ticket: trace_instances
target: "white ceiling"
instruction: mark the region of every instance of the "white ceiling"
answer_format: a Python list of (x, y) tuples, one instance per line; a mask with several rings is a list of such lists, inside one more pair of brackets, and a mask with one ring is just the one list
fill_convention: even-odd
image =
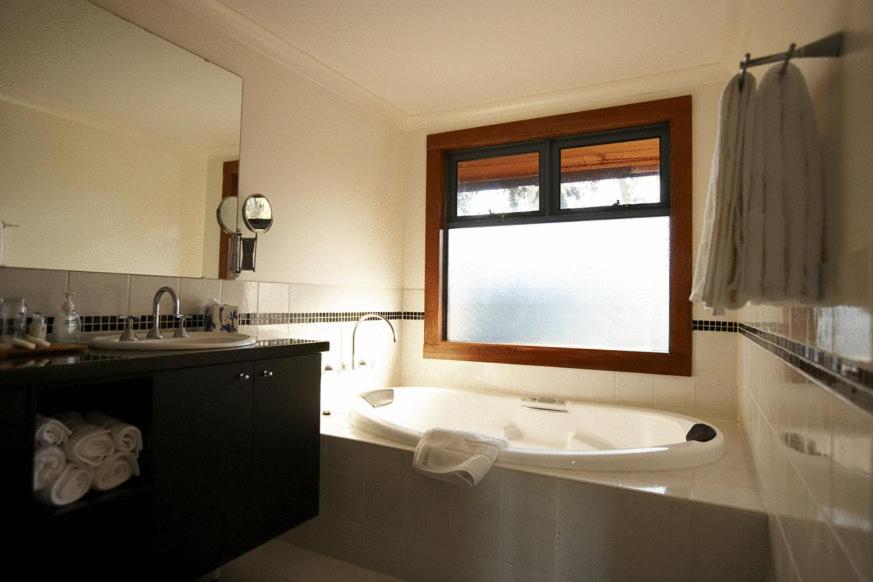
[(521, 0), (219, 0), (226, 7), (409, 116), (473, 106), (688, 69), (720, 62), (730, 41), (735, 1), (727, 0)]
[(234, 146), (239, 144), (242, 84), (239, 77), (83, 0), (1, 0), (0, 18), (0, 98), (99, 127), (157, 137), (190, 147), (211, 148)]

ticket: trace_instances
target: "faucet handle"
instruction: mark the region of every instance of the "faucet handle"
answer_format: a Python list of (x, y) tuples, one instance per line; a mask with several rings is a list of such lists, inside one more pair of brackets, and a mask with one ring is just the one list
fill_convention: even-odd
[(121, 342), (138, 341), (139, 338), (135, 335), (134, 325), (139, 319), (135, 316), (129, 315), (124, 318), (125, 324), (124, 330), (122, 334), (119, 339)]
[(175, 317), (178, 324), (174, 333), (174, 338), (185, 338), (190, 337), (184, 325), (186, 315), (182, 314), (176, 314)]

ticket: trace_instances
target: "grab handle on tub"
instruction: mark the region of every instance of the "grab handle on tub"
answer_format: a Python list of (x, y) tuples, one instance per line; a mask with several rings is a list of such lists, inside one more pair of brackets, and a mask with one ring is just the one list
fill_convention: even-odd
[(556, 412), (568, 412), (566, 407), (568, 403), (564, 400), (560, 400), (546, 397), (541, 397), (531, 396), (522, 399), (522, 406), (529, 409)]
[(702, 423), (695, 423), (691, 428), (686, 435), (686, 441), (691, 441), (708, 442), (716, 437), (717, 433), (713, 427)]
[(382, 389), (378, 390), (375, 390), (361, 396), (373, 407), (376, 408), (388, 405), (392, 403), (394, 399), (394, 393), (393, 389)]

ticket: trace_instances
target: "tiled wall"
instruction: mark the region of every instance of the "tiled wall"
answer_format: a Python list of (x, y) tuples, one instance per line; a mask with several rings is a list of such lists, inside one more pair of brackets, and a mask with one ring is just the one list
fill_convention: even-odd
[[(393, 321), (400, 340), (401, 294), (399, 289), (306, 285), (281, 283), (149, 276), (106, 273), (0, 267), (0, 297), (23, 296), (27, 298), (29, 311), (53, 316), (63, 304), (62, 292), (69, 290), (77, 294), (74, 300), (80, 314), (85, 316), (148, 315), (152, 313), (152, 302), (155, 291), (162, 286), (171, 286), (179, 296), (182, 312), (188, 315), (202, 313), (205, 303), (211, 299), (237, 305), (241, 313), (284, 315), (280, 317), (262, 319), (255, 315), (249, 318), (255, 322), (266, 321), (261, 325), (243, 325), (239, 330), (262, 339), (290, 337), (327, 340), (332, 347), (321, 359), (334, 370), (325, 376), (326, 384), (354, 388), (396, 384), (398, 379), (399, 344), (392, 343), (390, 331), (382, 322), (367, 322), (358, 331), (358, 359), (365, 359), (369, 364), (352, 374), (350, 370), (353, 319), (350, 315), (362, 312), (393, 312), (399, 317)], [(170, 312), (169, 299), (163, 298), (162, 315)], [(292, 315), (311, 314), (319, 317), (289, 317)]]
[[(759, 488), (770, 518), (770, 541), (778, 581), (873, 581), (873, 414), (865, 388), (854, 383), (853, 378), (863, 377), (870, 360), (869, 315), (853, 308), (745, 308), (741, 314), (745, 330), (739, 336), (739, 385), (740, 411), (754, 460)], [(774, 335), (759, 335), (755, 330), (764, 330)], [(858, 358), (851, 362), (841, 357)]]
[[(469, 362), (422, 358), (423, 336), (423, 321), (404, 321), (401, 363), (401, 384), (406, 385), (435, 385), (543, 395), (610, 402), (667, 409), (686, 414), (716, 419), (737, 419), (736, 382), (736, 334), (731, 332), (731, 322), (720, 322), (708, 331), (693, 331), (693, 376), (687, 377), (562, 368)], [(423, 290), (403, 290), (403, 310), (423, 311)]]
[(756, 582), (765, 580), (766, 542), (766, 518), (762, 515), (605, 486), (494, 468), (478, 486), (468, 490), (419, 476), (411, 468), (411, 453), (367, 443), (322, 436), (321, 511), (319, 517), (285, 535), (296, 544), (408, 580), (448, 580), (485, 582), (501, 580), (591, 581)]

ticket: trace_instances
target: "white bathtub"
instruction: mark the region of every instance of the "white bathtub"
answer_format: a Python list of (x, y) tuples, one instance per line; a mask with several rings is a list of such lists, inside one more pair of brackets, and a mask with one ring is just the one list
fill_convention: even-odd
[[(723, 455), (724, 437), (718, 429), (693, 418), (670, 412), (625, 406), (574, 401), (526, 401), (519, 395), (489, 394), (434, 387), (404, 387), (367, 391), (354, 398), (348, 410), (349, 423), (369, 433), (415, 447), (423, 432), (431, 428), (442, 428), (472, 431), (507, 439), (510, 445), (497, 457), (501, 462), (550, 468), (604, 471), (645, 471), (680, 469), (713, 462)], [(703, 433), (702, 440), (687, 440), (688, 432), (697, 424), (696, 432)]]

